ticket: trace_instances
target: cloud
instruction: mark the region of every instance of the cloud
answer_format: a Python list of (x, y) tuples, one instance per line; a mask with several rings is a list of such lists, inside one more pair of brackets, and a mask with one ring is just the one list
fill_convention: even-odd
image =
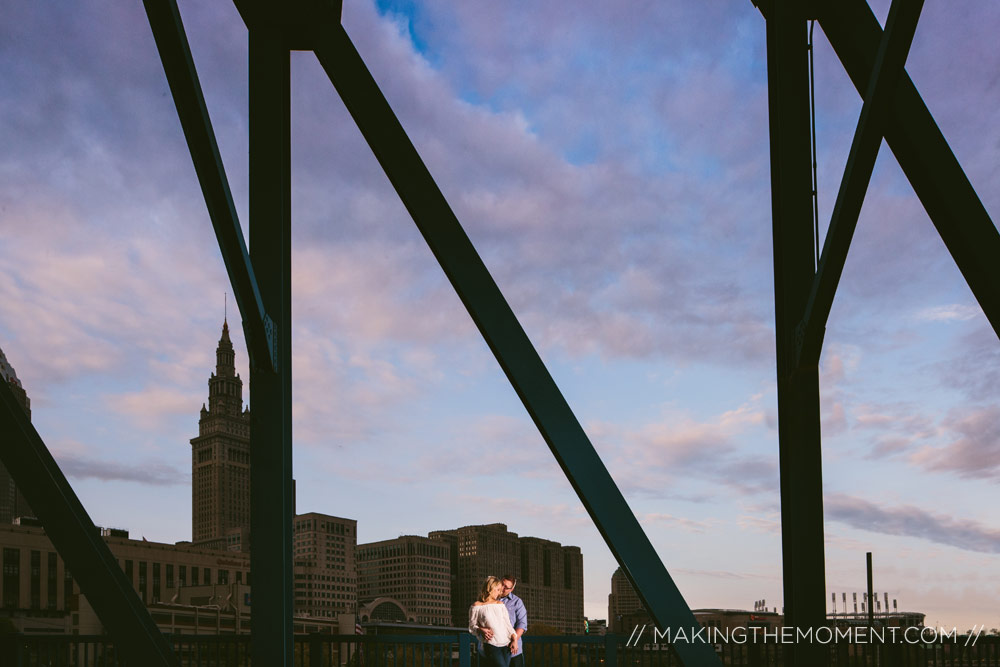
[(904, 454), (911, 451), (922, 443), (932, 442), (941, 432), (933, 416), (927, 414), (914, 404), (906, 402), (894, 403), (859, 403), (853, 408), (854, 417), (852, 431), (859, 438), (868, 433), (868, 446), (864, 456), (870, 460), (882, 459)]
[(191, 391), (161, 386), (154, 386), (140, 391), (105, 395), (104, 401), (109, 410), (128, 416), (143, 428), (154, 430), (162, 426), (165, 419), (179, 415), (190, 416), (197, 413), (198, 403), (192, 401)]
[[(768, 305), (761, 308), (755, 291), (767, 281), (748, 279), (738, 262), (716, 265), (679, 238), (678, 232), (710, 235), (716, 232), (689, 223), (703, 216), (677, 204), (693, 188), (715, 191), (720, 187), (680, 174), (647, 182), (618, 160), (582, 165), (573, 163), (528, 128), (518, 115), (453, 100), (457, 91), (447, 77), (413, 52), (405, 26), (384, 21), (361, 5), (344, 16), (352, 36), (516, 312), (538, 346), (563, 348), (576, 356), (595, 352), (612, 357), (731, 357), (754, 364), (771, 359), (773, 345)], [(352, 256), (379, 264), (386, 257), (395, 259), (388, 281), (357, 280), (361, 288), (345, 293), (350, 303), (398, 305), (372, 290), (396, 289), (397, 276), (416, 285), (437, 284), (450, 292), (389, 187), (369, 157), (347, 164), (329, 159), (340, 152), (367, 152), (339, 108), (331, 109), (323, 94), (301, 100), (317, 113), (303, 113), (304, 162), (318, 162), (296, 182), (305, 196), (300, 211), (301, 236), (324, 240), (324, 256), (335, 231), (338, 243), (349, 242), (360, 233), (376, 238)], [(427, 332), (439, 339), (475, 335), (467, 326), (453, 327), (452, 305), (446, 305), (447, 318), (441, 317), (437, 290), (407, 295), (408, 304), (398, 303), (404, 315), (411, 309), (424, 314), (423, 319), (383, 314), (387, 322), (411, 322), (410, 338)], [(721, 214), (723, 208), (743, 208), (737, 189), (722, 188), (726, 196), (706, 195), (721, 222), (734, 216)], [(414, 239), (416, 249), (399, 258), (393, 248)], [(312, 64), (302, 63), (304, 75), (319, 77), (318, 86), (328, 85)], [(347, 210), (333, 229), (328, 222), (333, 210)], [(338, 271), (353, 264), (327, 260), (324, 265)], [(332, 112), (345, 123), (328, 121)]]
[(756, 429), (767, 428), (766, 412), (757, 404), (760, 395), (745, 404), (704, 420), (697, 420), (681, 413), (668, 415), (664, 420), (634, 426), (602, 422), (588, 425), (588, 432), (623, 492), (658, 498), (669, 497), (680, 498), (686, 495), (678, 489), (677, 481), (693, 479), (706, 480), (739, 495), (772, 492), (777, 486), (777, 461), (746, 453), (735, 443), (748, 437)]
[(148, 460), (136, 463), (124, 463), (81, 456), (73, 453), (55, 453), (54, 455), (63, 474), (70, 479), (94, 479), (106, 482), (131, 482), (144, 485), (165, 486), (190, 485), (190, 474), (180, 470), (172, 465), (160, 461)]
[(704, 533), (706, 529), (710, 529), (719, 523), (715, 520), (710, 519), (702, 520), (695, 520), (674, 516), (670, 514), (654, 512), (652, 513), (644, 513), (638, 517), (641, 524), (649, 525), (661, 524), (670, 529), (679, 529), (696, 533)]
[(413, 467), (427, 475), (440, 473), (442, 459), (449, 461), (449, 475), (465, 478), (496, 478), (501, 471), (516, 471), (519, 478), (557, 480), (566, 478), (538, 430), (528, 418), (484, 413), (474, 418), (459, 418), (449, 428), (449, 438), (424, 452), (417, 459)]
[[(532, 519), (544, 519), (548, 522), (563, 527), (593, 527), (593, 523), (581, 503), (550, 503), (542, 504), (528, 498), (501, 496), (492, 494), (487, 496), (470, 495), (448, 496), (448, 502), (475, 507), (482, 517), (518, 517), (525, 521)], [(501, 518), (499, 522), (507, 522)]]
[(917, 320), (936, 322), (959, 321), (967, 321), (975, 318), (983, 314), (982, 309), (978, 306), (973, 306), (961, 304), (949, 304), (949, 305), (930, 307), (919, 310), (915, 316)]
[(770, 513), (764, 516), (756, 515), (741, 515), (737, 521), (737, 525), (745, 529), (750, 529), (761, 532), (780, 535), (781, 530), (780, 521), (780, 517), (775, 513)]
[(997, 400), (997, 393), (1000, 386), (1000, 343), (995, 332), (984, 319), (970, 321), (969, 328), (956, 342), (954, 347), (956, 351), (943, 360), (930, 364), (930, 370), (940, 377), (945, 385), (958, 390), (969, 400), (975, 402), (992, 402)]
[(978, 409), (962, 409), (953, 411), (943, 422), (943, 427), (953, 434), (954, 440), (944, 447), (925, 447), (913, 453), (910, 461), (932, 471), (952, 472), (964, 478), (982, 479), (996, 482), (1000, 480), (1000, 407), (990, 406)]
[(970, 551), (990, 553), (1000, 553), (1000, 530), (973, 521), (957, 519), (943, 514), (933, 514), (913, 506), (883, 507), (866, 500), (841, 494), (832, 494), (824, 498), (824, 512), (827, 519), (843, 523), (858, 529), (872, 532), (913, 537)]
[(687, 574), (713, 579), (736, 580), (751, 580), (756, 581), (763, 580), (774, 580), (778, 578), (773, 575), (763, 575), (758, 572), (738, 572), (727, 570), (693, 569), (689, 568), (671, 568), (671, 572)]
[(379, 346), (374, 346), (343, 336), (333, 336), (304, 323), (296, 327), (293, 360), (293, 418), (296, 424), (295, 438), (297, 443), (313, 446), (340, 447), (376, 441), (380, 437), (393, 437), (405, 432), (407, 415), (402, 408), (419, 395), (418, 389), (432, 382), (433, 373), (420, 363), (408, 363)]

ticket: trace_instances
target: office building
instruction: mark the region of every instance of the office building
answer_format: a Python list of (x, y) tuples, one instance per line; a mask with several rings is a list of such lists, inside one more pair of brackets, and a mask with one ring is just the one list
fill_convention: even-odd
[[(21, 525), (1, 525), (0, 530), (0, 550), (3, 572), (0, 582), (0, 614), (11, 619), (19, 631), (29, 633), (49, 632), (91, 634), (102, 634), (102, 626), (42, 527)], [(102, 529), (102, 537), (141, 600), (147, 605), (178, 603), (184, 587), (213, 585), (250, 584), (249, 555), (196, 548), (189, 543), (169, 544), (130, 539), (126, 530)]]
[(582, 554), (579, 548), (574, 546), (563, 546), (556, 542), (534, 537), (523, 537), (519, 539), (520, 557), (519, 580), (514, 592), (521, 597), (529, 611), (530, 622), (549, 626), (567, 634), (582, 634), (584, 630), (583, 589), (583, 569)]
[(363, 604), (385, 597), (400, 603), (405, 611), (404, 616), (417, 624), (449, 626), (452, 622), (450, 548), (441, 541), (419, 536), (402, 536), (395, 539), (357, 545), (358, 600)]
[(609, 631), (620, 633), (633, 626), (636, 618), (643, 619), (648, 619), (649, 617), (636, 591), (627, 578), (623, 570), (619, 566), (613, 574), (611, 580), (611, 590), (608, 600), (608, 618), (607, 622)]
[(357, 594), (358, 586), (356, 565), (357, 521), (318, 513), (309, 513), (294, 516), (293, 549), (294, 608), (296, 615), (315, 617), (336, 618), (341, 614), (354, 614), (357, 609)]
[(582, 556), (579, 548), (535, 537), (519, 538), (517, 534), (508, 531), (505, 524), (466, 526), (458, 529), (432, 532), (429, 536), (449, 546), (452, 569), (452, 624), (458, 627), (468, 626), (468, 608), (477, 598), (484, 580), (489, 575), (500, 576), (511, 574), (519, 579), (515, 593), (523, 599), (528, 613), (529, 626), (544, 626), (561, 633), (580, 634), (584, 631)]

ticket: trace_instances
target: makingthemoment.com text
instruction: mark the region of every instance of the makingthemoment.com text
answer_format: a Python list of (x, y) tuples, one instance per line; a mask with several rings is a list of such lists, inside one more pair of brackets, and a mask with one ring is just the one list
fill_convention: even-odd
[(871, 627), (863, 626), (806, 628), (786, 627), (767, 628), (754, 626), (724, 628), (720, 627), (672, 628), (662, 629), (646, 625), (636, 625), (625, 646), (638, 646), (642, 643), (660, 644), (695, 643), (717, 644), (778, 643), (819, 643), (886, 644), (905, 643), (909, 644), (956, 643), (964, 642), (965, 646), (974, 645), (985, 627), (973, 628), (971, 634), (960, 636), (957, 628), (948, 629), (931, 627)]

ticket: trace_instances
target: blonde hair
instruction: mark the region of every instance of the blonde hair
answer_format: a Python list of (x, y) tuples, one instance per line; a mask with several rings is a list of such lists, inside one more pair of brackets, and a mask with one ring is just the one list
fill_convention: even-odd
[(485, 580), (480, 591), (479, 598), (479, 602), (485, 602), (490, 599), (490, 594), (493, 587), (499, 584), (502, 588), (502, 581), (497, 577), (490, 575)]

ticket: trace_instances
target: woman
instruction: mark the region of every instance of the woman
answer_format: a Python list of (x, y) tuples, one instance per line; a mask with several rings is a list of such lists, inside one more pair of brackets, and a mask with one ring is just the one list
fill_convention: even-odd
[[(498, 599), (502, 589), (502, 581), (496, 577), (488, 576), (483, 585), (478, 599), (470, 608), (469, 631), (481, 639), (484, 652), (487, 660), (486, 664), (498, 667), (509, 667), (512, 653), (517, 651), (518, 636), (512, 625), (506, 606)], [(492, 631), (492, 639), (485, 639), (484, 628)]]

